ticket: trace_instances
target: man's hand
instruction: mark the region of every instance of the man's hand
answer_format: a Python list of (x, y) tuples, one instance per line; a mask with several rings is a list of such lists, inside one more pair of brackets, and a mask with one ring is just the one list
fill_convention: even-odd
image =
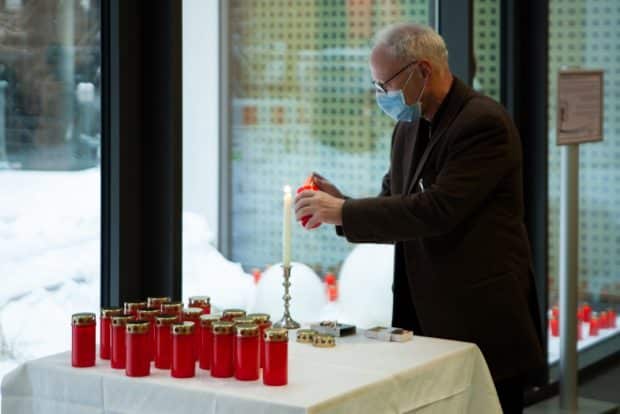
[(342, 225), (342, 207), (345, 201), (343, 198), (335, 197), (323, 191), (311, 191), (307, 190), (297, 194), (295, 201), (295, 210), (296, 218), (299, 222), (303, 216), (311, 216), (310, 220), (306, 223), (305, 229), (312, 229), (316, 224), (321, 223)]
[(320, 174), (313, 172), (312, 174), (312, 178), (317, 187), (322, 191), (334, 197), (344, 199), (344, 196), (336, 186)]

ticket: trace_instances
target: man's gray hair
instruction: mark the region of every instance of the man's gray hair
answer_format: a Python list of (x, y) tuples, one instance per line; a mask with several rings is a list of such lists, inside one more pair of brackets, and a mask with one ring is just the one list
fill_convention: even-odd
[(442, 37), (434, 30), (428, 26), (422, 24), (408, 23), (397, 23), (384, 28), (377, 33), (374, 38), (374, 46), (383, 46), (397, 58), (416, 60), (423, 59), (428, 60), (442, 70), (448, 70), (448, 50)]

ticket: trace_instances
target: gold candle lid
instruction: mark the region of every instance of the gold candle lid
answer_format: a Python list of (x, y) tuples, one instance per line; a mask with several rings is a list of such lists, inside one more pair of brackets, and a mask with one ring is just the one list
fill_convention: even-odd
[(214, 335), (226, 335), (233, 334), (234, 328), (234, 323), (227, 321), (215, 321), (213, 322), (212, 323), (212, 330)]
[(241, 309), (227, 309), (222, 312), (223, 318), (228, 318), (232, 319), (236, 318), (243, 317), (246, 315), (246, 311)]
[(163, 313), (178, 313), (182, 311), (183, 307), (183, 302), (164, 302), (166, 303), (161, 303), (160, 308)]
[(309, 329), (301, 329), (297, 331), (296, 336), (296, 341), (300, 343), (313, 343), (314, 338), (317, 333), (315, 330)]
[(251, 313), (253, 314), (248, 314), (247, 317), (252, 319), (257, 323), (264, 323), (270, 321), (270, 315), (265, 313)]
[(200, 323), (202, 327), (211, 327), (213, 322), (216, 322), (221, 320), (221, 315), (213, 314), (205, 314), (200, 316)]
[(288, 330), (284, 328), (267, 328), (264, 333), (264, 340), (267, 342), (288, 342)]
[(176, 322), (178, 321), (178, 314), (160, 314), (156, 316), (155, 317), (155, 321), (157, 326), (166, 326), (171, 325)]
[(93, 313), (76, 313), (72, 315), (72, 325), (75, 326), (80, 326), (91, 325), (96, 323), (96, 315)]
[(151, 320), (155, 318), (156, 316), (160, 314), (160, 310), (157, 308), (145, 308), (143, 309), (138, 309), (137, 314), (139, 319), (146, 319)]
[(136, 320), (134, 321), (128, 321), (126, 324), (126, 333), (131, 334), (144, 334), (149, 332), (150, 322), (147, 320)]
[(147, 306), (150, 308), (160, 308), (162, 303), (166, 303), (171, 302), (171, 298), (169, 297), (148, 297), (147, 300)]
[(210, 297), (208, 296), (194, 296), (189, 298), (189, 307), (195, 307), (210, 306)]
[(259, 329), (257, 325), (254, 323), (250, 323), (252, 324), (237, 324), (236, 327), (236, 335), (242, 337), (257, 337), (259, 333)]
[(313, 346), (321, 348), (331, 348), (336, 346), (336, 344), (335, 337), (331, 335), (321, 334), (316, 334), (314, 337), (313, 342)]
[(243, 317), (234, 318), (232, 322), (236, 325), (243, 324), (249, 324), (256, 325), (256, 323), (253, 318), (246, 317), (245, 316)]
[(129, 301), (124, 303), (124, 309), (125, 313), (130, 313), (133, 311), (137, 311), (138, 309), (142, 309), (147, 307), (147, 302), (143, 301)]
[(199, 318), (203, 311), (201, 308), (195, 307), (188, 307), (190, 308), (185, 308), (183, 309), (183, 313), (184, 317), (195, 319)]
[(111, 318), (112, 322), (112, 326), (124, 326), (135, 317), (131, 314), (123, 314), (121, 315), (114, 316)]
[(188, 321), (187, 321), (179, 323), (175, 323), (171, 325), (172, 329), (172, 334), (175, 335), (190, 335), (194, 333), (195, 326), (194, 322)]
[(119, 307), (104, 307), (102, 308), (101, 309), (101, 318), (110, 318), (110, 317), (119, 315), (123, 313), (123, 309)]

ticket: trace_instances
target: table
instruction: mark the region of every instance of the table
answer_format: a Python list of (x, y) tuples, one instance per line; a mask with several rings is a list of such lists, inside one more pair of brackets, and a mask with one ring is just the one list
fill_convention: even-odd
[(5, 377), (2, 384), (2, 414), (56, 413), (118, 414), (139, 413), (209, 413), (329, 414), (432, 413), (465, 413), (488, 414), (501, 413), (493, 383), (481, 352), (474, 344), (416, 336), (412, 341), (404, 343), (381, 342), (359, 335), (338, 339), (337, 348), (323, 349), (297, 343), (292, 339), (289, 343), (289, 384), (284, 387), (266, 387), (261, 382), (240, 382), (233, 379), (214, 379), (207, 372), (197, 368), (197, 377), (188, 379), (171, 379), (168, 371), (152, 369), (151, 376), (143, 378), (127, 378), (122, 370), (110, 369), (108, 361), (97, 360), (96, 367), (79, 369), (70, 367), (70, 351), (21, 364)]

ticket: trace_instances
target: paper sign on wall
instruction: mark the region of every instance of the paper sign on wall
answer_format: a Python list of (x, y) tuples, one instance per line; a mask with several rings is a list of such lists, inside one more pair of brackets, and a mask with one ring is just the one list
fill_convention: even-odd
[(557, 145), (564, 145), (603, 141), (603, 114), (604, 110), (603, 99), (603, 70), (563, 70), (559, 72), (558, 81), (557, 124)]

